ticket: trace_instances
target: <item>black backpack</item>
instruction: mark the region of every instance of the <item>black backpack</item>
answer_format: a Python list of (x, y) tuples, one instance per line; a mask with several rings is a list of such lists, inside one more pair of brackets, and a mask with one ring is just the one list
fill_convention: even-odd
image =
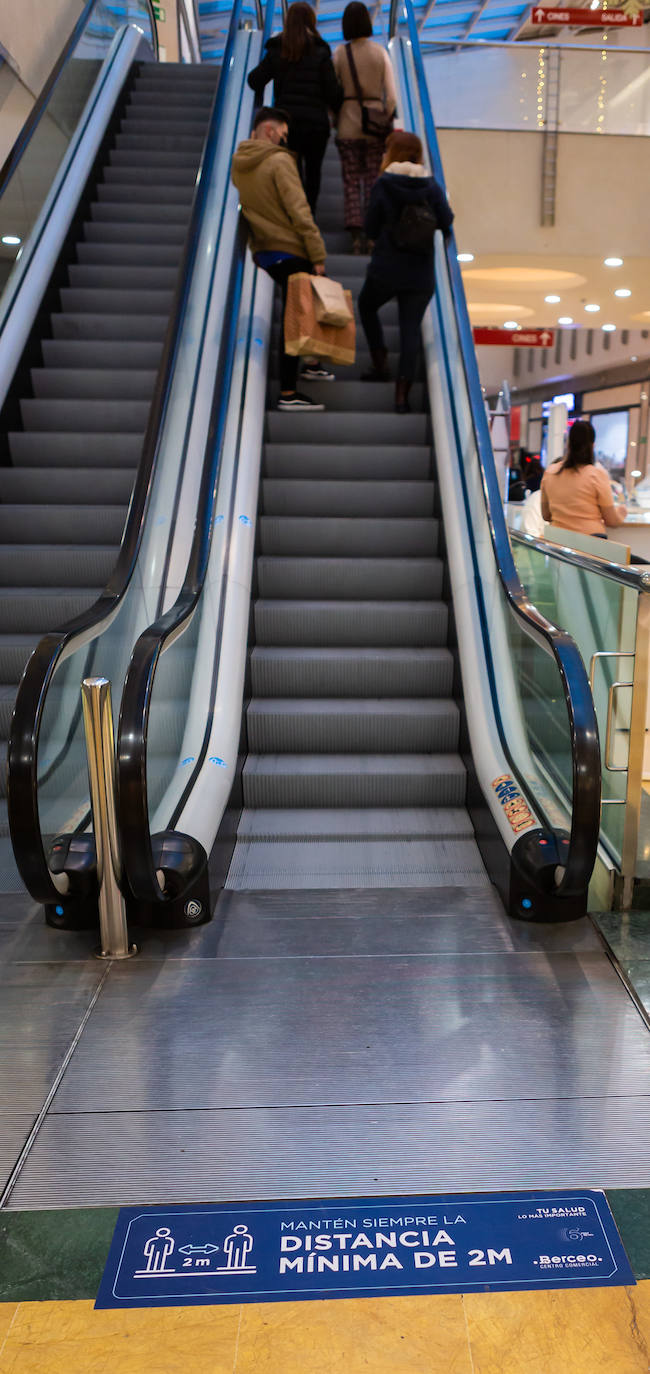
[(428, 254), (433, 251), (435, 231), (438, 227), (437, 217), (429, 204), (424, 201), (406, 204), (402, 209), (398, 219), (391, 232), (392, 241), (398, 249), (418, 254)]

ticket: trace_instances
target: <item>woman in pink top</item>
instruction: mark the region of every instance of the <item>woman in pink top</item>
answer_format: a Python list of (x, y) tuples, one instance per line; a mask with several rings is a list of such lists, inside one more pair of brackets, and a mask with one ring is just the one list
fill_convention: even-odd
[(544, 520), (566, 529), (607, 538), (606, 527), (620, 526), (624, 521), (627, 513), (625, 506), (614, 506), (609, 477), (606, 470), (594, 460), (595, 431), (590, 421), (580, 420), (574, 423), (569, 431), (566, 457), (550, 465), (543, 477), (541, 487), (541, 505)]

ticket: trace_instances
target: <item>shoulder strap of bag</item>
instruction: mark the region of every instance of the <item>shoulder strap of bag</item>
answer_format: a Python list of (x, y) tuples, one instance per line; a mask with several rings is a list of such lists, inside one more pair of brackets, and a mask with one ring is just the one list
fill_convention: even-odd
[(347, 43), (345, 49), (354, 86), (357, 100), (361, 107), (364, 108), (364, 98), (358, 75), (356, 64), (352, 53), (351, 44)]

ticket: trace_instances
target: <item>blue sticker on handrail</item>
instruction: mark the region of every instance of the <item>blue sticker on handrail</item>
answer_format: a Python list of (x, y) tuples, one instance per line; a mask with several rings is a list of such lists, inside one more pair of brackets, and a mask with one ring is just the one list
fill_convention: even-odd
[(624, 1285), (636, 1283), (603, 1191), (573, 1191), (461, 1195), (215, 1204), (121, 1209), (96, 1304), (98, 1308), (166, 1306), (390, 1295)]

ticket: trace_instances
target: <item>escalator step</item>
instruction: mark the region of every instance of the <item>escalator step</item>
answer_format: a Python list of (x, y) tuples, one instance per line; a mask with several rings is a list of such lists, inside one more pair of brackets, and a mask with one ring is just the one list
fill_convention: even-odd
[[(35, 634), (0, 634), (0, 683), (7, 685), (18, 684), (28, 660), (40, 638), (40, 631)], [(3, 766), (0, 770), (0, 777), (4, 780), (6, 770)], [(3, 785), (0, 795), (7, 796)]]
[(157, 136), (150, 135), (118, 132), (115, 136), (115, 151), (136, 155), (152, 151), (161, 159), (168, 153), (183, 153), (199, 162), (204, 142), (204, 136), (199, 133), (177, 133), (163, 132), (159, 130)]
[[(15, 504), (10, 507), (0, 506), (0, 543), (8, 545), (41, 543), (46, 544), (75, 544), (92, 543), (117, 546), (120, 542), (126, 512), (123, 505), (94, 507), (82, 506), (70, 507), (53, 505)], [(46, 578), (43, 585), (50, 585), (54, 579)]]
[(48, 367), (30, 369), (34, 395), (38, 399), (54, 398), (79, 400), (86, 399), (108, 399), (111, 403), (125, 400), (150, 401), (156, 381), (156, 371), (152, 370), (116, 368), (83, 368)]
[(4, 588), (0, 604), (0, 634), (5, 635), (20, 633), (29, 634), (34, 633), (41, 634), (60, 625), (83, 611), (96, 600), (98, 590), (83, 588), (71, 589), (51, 587)]
[(365, 599), (400, 600), (435, 599), (441, 596), (444, 564), (442, 560), (434, 558), (286, 558), (259, 556), (257, 562), (257, 576), (260, 595), (264, 598), (320, 598)]
[(267, 478), (295, 478), (298, 472), (302, 480), (330, 480), (345, 479), (379, 481), (392, 479), (425, 480), (428, 476), (431, 464), (430, 449), (426, 446), (330, 444), (294, 444), (288, 441), (284, 443), (267, 443), (264, 450), (264, 467)]
[(117, 187), (150, 186), (160, 189), (161, 195), (166, 196), (171, 188), (193, 186), (196, 180), (196, 169), (189, 158), (185, 156), (179, 160), (178, 165), (167, 157), (163, 165), (150, 163), (149, 159), (126, 160), (122, 157), (108, 163), (103, 170), (100, 185), (108, 185)]
[(355, 648), (264, 646), (256, 644), (251, 653), (251, 674), (253, 694), (261, 696), (307, 697), (325, 694), (329, 697), (372, 697), (400, 695), (441, 697), (451, 693), (453, 681), (453, 656), (447, 647), (414, 648), (410, 647)]
[(329, 755), (289, 754), (257, 755), (249, 754), (242, 773), (244, 800), (246, 807), (395, 807), (464, 806), (466, 791), (466, 769), (457, 754)]
[(309, 601), (273, 600), (258, 599), (254, 606), (254, 619), (257, 644), (294, 645), (339, 645), (362, 646), (402, 645), (411, 647), (446, 644), (448, 623), (448, 606), (442, 601), (417, 601), (411, 602), (368, 600)]
[(90, 218), (97, 222), (107, 222), (116, 221), (121, 224), (130, 221), (150, 224), (152, 219), (161, 221), (162, 224), (182, 225), (184, 234), (187, 224), (187, 205), (170, 203), (166, 201), (153, 203), (139, 202), (134, 199), (124, 200), (103, 200), (97, 199), (90, 203)]
[(359, 557), (436, 556), (438, 547), (438, 521), (434, 519), (406, 518), (401, 519), (333, 518), (263, 516), (258, 519), (262, 553), (271, 555), (298, 556), (302, 555)]
[(205, 89), (195, 88), (179, 91), (175, 83), (170, 83), (169, 90), (150, 88), (146, 83), (135, 89), (127, 98), (126, 110), (155, 110), (163, 121), (168, 112), (185, 114), (191, 112), (195, 117), (204, 115), (207, 119), (212, 103), (213, 93), (207, 85)]
[(124, 183), (100, 182), (96, 185), (95, 194), (97, 204), (125, 205), (130, 208), (140, 205), (150, 211), (152, 207), (160, 205), (182, 208), (186, 213), (191, 203), (193, 192), (193, 184), (177, 185), (166, 182), (158, 181), (150, 184), (146, 182)]
[(376, 699), (317, 698), (307, 699), (256, 698), (249, 704), (246, 717), (249, 746), (253, 753), (359, 754), (451, 752), (458, 747), (459, 711), (455, 703), (449, 699), (389, 698)]
[(131, 433), (144, 434), (150, 406), (150, 401), (124, 400), (23, 399), (20, 403), (21, 414), (26, 428), (36, 431), (82, 431), (86, 433)]
[(149, 111), (138, 112), (132, 105), (128, 113), (123, 116), (120, 122), (120, 130), (124, 135), (150, 138), (156, 141), (163, 131), (167, 137), (184, 136), (205, 138), (207, 130), (207, 118), (198, 118), (192, 113), (184, 114), (175, 109), (171, 118), (168, 110), (161, 120)]
[(60, 287), (59, 294), (62, 307), (65, 312), (78, 313), (123, 314), (130, 312), (146, 315), (169, 315), (173, 299), (173, 290), (133, 290), (72, 287)]
[(112, 469), (102, 466), (98, 468), (72, 467), (55, 469), (30, 467), (0, 468), (0, 502), (5, 503), (19, 503), (28, 504), (32, 501), (40, 502), (44, 490), (49, 489), (56, 497), (57, 504), (83, 505), (123, 504), (125, 512), (128, 505), (133, 487), (135, 471), (134, 466)]
[(418, 515), (425, 516), (434, 513), (434, 483), (429, 481), (418, 482), (403, 480), (382, 482), (378, 480), (373, 482), (348, 480), (307, 480), (294, 478), (290, 479), (264, 479), (263, 484), (263, 508), (266, 515), (389, 516)]
[(117, 242), (79, 241), (76, 246), (76, 255), (79, 264), (97, 267), (112, 267), (119, 266), (135, 268), (141, 265), (145, 267), (170, 268), (177, 272), (179, 267), (183, 249), (182, 242), (175, 243)]
[(140, 220), (109, 220), (105, 218), (94, 220), (86, 220), (82, 228), (83, 241), (90, 243), (123, 245), (127, 247), (132, 244), (174, 245), (182, 252), (187, 230), (187, 219), (182, 215), (177, 223), (151, 223), (149, 219), (140, 217)]
[(166, 265), (133, 265), (123, 262), (119, 264), (99, 264), (71, 263), (68, 267), (68, 280), (71, 287), (130, 291), (155, 290), (173, 291), (177, 280), (178, 264)]
[(134, 469), (139, 461), (142, 449), (143, 437), (141, 433), (125, 434), (103, 433), (35, 432), (18, 431), (9, 433), (8, 440), (13, 463), (19, 467), (40, 468), (49, 465), (54, 468), (66, 468), (75, 470), (79, 467), (98, 468), (105, 467)]
[[(327, 412), (324, 418), (322, 414), (296, 413), (286, 413), (272, 411), (267, 414), (266, 423), (267, 438), (274, 443), (290, 442), (309, 446), (317, 435), (320, 443), (339, 444), (370, 444), (375, 437), (380, 444), (424, 445), (428, 438), (429, 417), (424, 414), (409, 414), (405, 415), (383, 414), (373, 421), (373, 415), (369, 413), (345, 413)], [(320, 421), (317, 428), (315, 422)]]
[(98, 545), (94, 546), (79, 544), (74, 545), (28, 544), (21, 545), (14, 543), (0, 548), (0, 582), (4, 588), (14, 587), (58, 585), (72, 587), (84, 587), (93, 586), (100, 590), (108, 580), (115, 562), (117, 551), (115, 546)]
[(122, 369), (129, 367), (138, 370), (152, 371), (155, 378), (162, 353), (162, 342), (111, 340), (73, 340), (43, 339), (41, 343), (44, 364), (49, 368), (74, 369), (77, 376), (85, 369)]
[(188, 176), (196, 176), (201, 150), (201, 140), (193, 139), (194, 148), (173, 148), (173, 141), (167, 140), (172, 144), (171, 148), (161, 151), (159, 144), (154, 147), (150, 144), (144, 148), (117, 146), (109, 151), (107, 168), (120, 169), (128, 173), (126, 180), (132, 180), (131, 172), (142, 171), (143, 166), (151, 170), (158, 168), (164, 171), (184, 171), (186, 180)]
[(49, 317), (54, 339), (77, 340), (125, 340), (145, 342), (150, 341), (163, 342), (168, 323), (168, 314), (136, 314), (128, 313), (100, 314), (93, 312), (66, 311), (54, 313)]

